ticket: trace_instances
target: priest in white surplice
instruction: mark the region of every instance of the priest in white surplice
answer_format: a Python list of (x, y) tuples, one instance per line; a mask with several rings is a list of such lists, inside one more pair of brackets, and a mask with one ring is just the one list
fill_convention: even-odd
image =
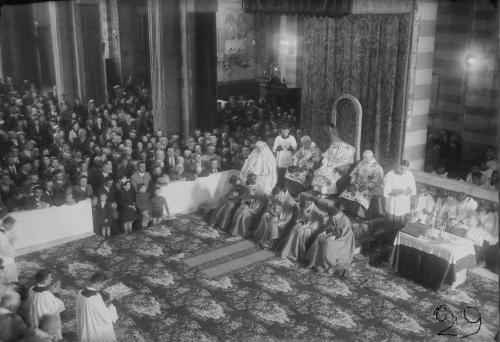
[(46, 270), (39, 270), (35, 277), (36, 285), (30, 288), (28, 298), (29, 322), (31, 328), (34, 329), (38, 328), (42, 317), (46, 315), (52, 315), (57, 317), (58, 327), (56, 337), (60, 341), (62, 338), (60, 314), (65, 310), (65, 306), (62, 300), (56, 297), (51, 291), (52, 275)]
[(384, 187), (383, 191), (385, 199), (385, 210), (389, 220), (401, 228), (405, 223), (411, 211), (411, 196), (416, 195), (416, 184), (413, 174), (408, 169), (409, 163), (405, 159), (400, 163), (396, 163), (395, 167), (391, 171), (387, 173), (384, 179)]
[(102, 297), (97, 290), (97, 285), (100, 281), (100, 275), (94, 275), (90, 281), (90, 285), (83, 290), (79, 292), (76, 302), (76, 319), (78, 342), (116, 342), (116, 337), (113, 326), (118, 318), (115, 307), (112, 305), (107, 306)]

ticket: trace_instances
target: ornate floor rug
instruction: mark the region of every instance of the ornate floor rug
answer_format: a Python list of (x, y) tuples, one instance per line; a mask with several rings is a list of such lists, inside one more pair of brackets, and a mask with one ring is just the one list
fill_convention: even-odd
[[(355, 256), (351, 277), (346, 280), (327, 274), (319, 274), (290, 261), (271, 256), (253, 259), (246, 265), (242, 262), (246, 256), (260, 252), (242, 239), (237, 241), (208, 227), (200, 215), (181, 215), (175, 220), (150, 229), (113, 237), (106, 246), (100, 237), (95, 236), (20, 257), (18, 263), (22, 283), (29, 286), (36, 271), (41, 268), (52, 269), (61, 283), (61, 296), (66, 305), (66, 311), (62, 314), (64, 339), (68, 341), (75, 341), (75, 300), (77, 291), (84, 286), (89, 276), (97, 271), (105, 272), (107, 279), (103, 286), (117, 299), (115, 304), (120, 318), (114, 327), (119, 341), (320, 341), (450, 341), (448, 334), (463, 336), (479, 331), (470, 340), (491, 342), (498, 329), (498, 283), (470, 273), (467, 281), (455, 290), (436, 293), (394, 274), (387, 268), (373, 268), (362, 255)], [(234, 246), (240, 242), (241, 253)]]

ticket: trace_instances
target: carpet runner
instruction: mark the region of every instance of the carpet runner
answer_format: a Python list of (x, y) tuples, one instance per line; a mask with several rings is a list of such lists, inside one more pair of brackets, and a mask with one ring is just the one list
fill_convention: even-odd
[(209, 251), (195, 256), (184, 259), (183, 262), (190, 267), (195, 267), (208, 277), (211, 278), (219, 276), (245, 268), (269, 259), (275, 256), (274, 252), (267, 250), (261, 250), (256, 244), (249, 240), (242, 240), (228, 246)]

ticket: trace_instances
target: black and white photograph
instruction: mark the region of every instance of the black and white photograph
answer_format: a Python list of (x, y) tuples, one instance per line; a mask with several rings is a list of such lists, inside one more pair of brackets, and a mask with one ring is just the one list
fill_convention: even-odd
[(500, 35), (499, 0), (0, 0), (0, 342), (245, 342), (500, 341), (499, 286)]

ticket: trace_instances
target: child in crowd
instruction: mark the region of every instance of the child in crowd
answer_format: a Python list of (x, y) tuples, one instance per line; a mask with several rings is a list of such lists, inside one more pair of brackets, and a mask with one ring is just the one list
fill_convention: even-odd
[(165, 208), (166, 216), (170, 216), (169, 209), (165, 199), (161, 194), (161, 186), (156, 186), (154, 190), (154, 194), (151, 200), (151, 214), (153, 225), (158, 225), (162, 220), (165, 215), (163, 215)]
[(106, 240), (110, 237), (112, 220), (113, 220), (113, 209), (108, 201), (108, 197), (106, 192), (102, 191), (99, 195), (99, 200), (95, 208), (96, 221), (97, 227), (101, 234), (104, 238)]
[(144, 183), (141, 183), (137, 185), (138, 192), (136, 196), (135, 202), (136, 208), (140, 215), (142, 228), (147, 228), (150, 220), (151, 202), (149, 195), (146, 191), (146, 187)]

